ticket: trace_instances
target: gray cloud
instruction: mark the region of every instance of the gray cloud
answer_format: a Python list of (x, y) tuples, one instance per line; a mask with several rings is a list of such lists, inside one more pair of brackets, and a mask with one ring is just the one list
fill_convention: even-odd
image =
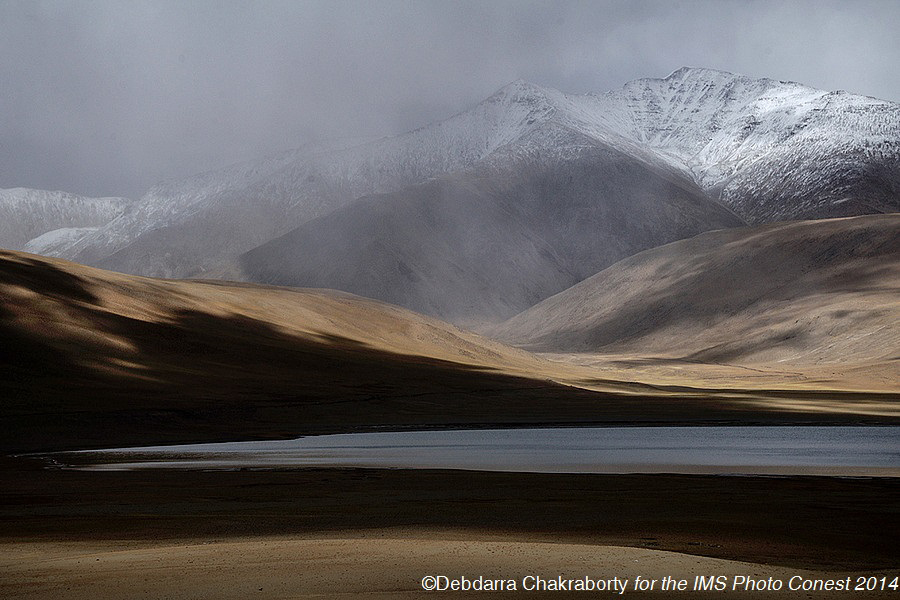
[(516, 1), (246, 2), (172, 1), (0, 2), (0, 187), (27, 186), (98, 195), (139, 195), (152, 184), (331, 137), (383, 135), (402, 132), (448, 116), (475, 103), (517, 77), (570, 92), (606, 91), (638, 77), (661, 77), (683, 65), (716, 67), (752, 76), (792, 80), (827, 89), (843, 89), (900, 102), (900, 43), (900, 3), (891, 0), (846, 2), (681, 1), (551, 2)]

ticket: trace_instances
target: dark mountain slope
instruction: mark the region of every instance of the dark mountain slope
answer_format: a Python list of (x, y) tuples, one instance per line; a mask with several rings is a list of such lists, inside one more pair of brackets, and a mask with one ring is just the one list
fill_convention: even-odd
[(707, 230), (741, 225), (741, 221), (727, 210), (708, 200), (689, 180), (628, 155), (553, 122), (533, 132), (532, 137), (555, 138), (553, 154), (537, 151), (531, 137), (504, 149), (501, 157), (476, 172), (443, 177), (390, 194), (368, 197), (314, 221), (241, 256), (242, 277), (250, 280), (283, 285), (333, 288), (375, 298), (456, 322), (474, 322), (504, 319), (630, 254)]

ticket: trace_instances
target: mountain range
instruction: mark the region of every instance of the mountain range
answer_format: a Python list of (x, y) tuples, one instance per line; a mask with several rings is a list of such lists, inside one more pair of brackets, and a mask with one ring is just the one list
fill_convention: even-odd
[(900, 105), (840, 91), (828, 92), (789, 82), (749, 78), (711, 69), (681, 68), (665, 78), (634, 80), (619, 90), (601, 94), (571, 95), (516, 80), (474, 107), (448, 119), (402, 135), (374, 140), (348, 140), (311, 146), (154, 187), (138, 200), (82, 199), (54, 192), (7, 190), (0, 192), (0, 210), (8, 213), (0, 244), (121, 272), (171, 278), (221, 278), (284, 285), (338, 289), (390, 302), (465, 325), (496, 324), (633, 254), (711, 230), (797, 219), (814, 219), (900, 211)]
[[(38, 221), (42, 227), (9, 226), (6, 245), (118, 271), (143, 275), (182, 278), (224, 278), (288, 285), (334, 288), (384, 300), (461, 323), (499, 322), (633, 254), (709, 230), (795, 219), (813, 219), (900, 211), (900, 105), (844, 92), (828, 92), (789, 82), (750, 78), (710, 69), (682, 68), (663, 79), (641, 79), (604, 94), (570, 95), (517, 80), (474, 107), (444, 121), (390, 138), (315, 145), (154, 187), (138, 200), (104, 199), (81, 204), (106, 207), (87, 218), (50, 219), (35, 202), (6, 222)], [(0, 206), (5, 207), (14, 193), (0, 192)]]
[(0, 331), (8, 342), (0, 348), (0, 390), (13, 448), (103, 446), (113, 430), (121, 443), (273, 437), (386, 426), (415, 427), (527, 423), (894, 422), (900, 337), (900, 105), (865, 97), (703, 69), (680, 69), (664, 79), (638, 80), (607, 94), (570, 95), (518, 81), (454, 117), (396, 137), (318, 145), (156, 186), (140, 199), (92, 198), (20, 188), (0, 191)]

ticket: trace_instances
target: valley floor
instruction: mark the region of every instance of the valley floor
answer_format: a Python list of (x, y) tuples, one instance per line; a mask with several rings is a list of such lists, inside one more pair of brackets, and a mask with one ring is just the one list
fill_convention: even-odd
[[(695, 575), (751, 575), (757, 578), (804, 576), (815, 578), (895, 574), (900, 558), (894, 538), (900, 517), (900, 478), (752, 477), (649, 475), (562, 475), (439, 471), (338, 469), (208, 472), (88, 472), (39, 470), (26, 459), (8, 459), (0, 475), (0, 595), (7, 598), (189, 598), (419, 597), (424, 575), (520, 578), (526, 575), (607, 578), (660, 578), (666, 575), (693, 580)], [(752, 597), (808, 597), (799, 593), (783, 592)], [(686, 593), (676, 597), (714, 597), (714, 593)]]
[[(625, 596), (644, 598), (704, 598), (723, 594), (735, 598), (806, 597), (806, 592), (787, 589), (803, 580), (848, 579), (856, 586), (860, 573), (827, 573), (708, 558), (655, 550), (597, 545), (517, 541), (516, 536), (492, 536), (488, 540), (474, 531), (451, 531), (442, 536), (426, 531), (371, 530), (363, 532), (351, 531), (326, 538), (296, 537), (225, 538), (210, 542), (151, 544), (58, 543), (0, 544), (2, 561), (0, 590), (8, 598), (65, 598), (74, 600), (183, 598), (224, 600), (254, 598), (279, 599), (320, 598), (415, 598), (440, 593), (423, 591), (421, 581), (428, 575), (475, 581), (480, 578), (515, 582), (515, 592), (536, 598), (561, 596), (558, 590), (539, 589), (540, 580), (553, 582), (558, 579), (627, 580)], [(784, 589), (770, 592), (745, 590), (746, 583), (733, 590), (735, 577), (750, 576), (754, 581), (781, 580)], [(695, 577), (726, 576), (727, 592), (694, 591)], [(660, 591), (663, 577), (687, 580), (687, 592)], [(634, 591), (635, 578), (655, 580), (654, 591)], [(484, 597), (488, 591), (451, 592), (453, 597)], [(852, 597), (854, 592), (823, 593), (815, 597)], [(866, 592), (865, 597), (890, 597), (891, 591)], [(615, 597), (620, 593), (603, 590), (588, 597)]]

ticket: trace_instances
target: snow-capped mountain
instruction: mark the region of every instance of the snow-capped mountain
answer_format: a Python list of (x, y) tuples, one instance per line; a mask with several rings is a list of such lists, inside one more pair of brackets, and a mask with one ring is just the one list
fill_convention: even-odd
[[(72, 242), (104, 225), (123, 213), (130, 201), (124, 198), (91, 198), (62, 192), (20, 188), (0, 189), (0, 247), (44, 254), (50, 240), (55, 238), (57, 243), (66, 238), (60, 249), (71, 247)], [(33, 239), (39, 237), (44, 238), (43, 242)], [(56, 230), (65, 229), (65, 233)]]
[(519, 101), (517, 97), (502, 91), (489, 100), (450, 119), (398, 136), (360, 143), (348, 142), (306, 147), (280, 155), (154, 187), (123, 216), (57, 255), (81, 262), (139, 274), (175, 277), (215, 275), (237, 255), (364, 195), (395, 191), (441, 174), (469, 169), (504, 145), (515, 140), (543, 117), (547, 107)]
[(665, 179), (688, 181), (750, 223), (900, 211), (900, 105), (842, 92), (825, 92), (794, 83), (744, 77), (716, 70), (683, 68), (662, 79), (638, 79), (615, 91), (602, 94), (570, 95), (517, 80), (473, 108), (448, 119), (399, 136), (362, 142), (354, 141), (308, 147), (155, 187), (114, 220), (82, 235), (58, 236), (47, 252), (81, 262), (139, 274), (176, 277), (229, 275), (236, 256), (366, 195), (396, 192), (444, 174), (493, 169), (503, 173), (536, 156), (562, 159), (578, 148), (560, 140), (570, 132), (635, 160)]
[(842, 91), (827, 92), (791, 82), (750, 78), (710, 69), (682, 68), (663, 79), (643, 79), (630, 82), (621, 89), (603, 94), (568, 95), (517, 81), (503, 90), (528, 103), (543, 102), (548, 117), (638, 157), (684, 171), (713, 199), (721, 202), (750, 223), (900, 211), (900, 105)]
[[(467, 326), (504, 319), (638, 251), (710, 230), (739, 226), (743, 222), (729, 210), (708, 199), (692, 181), (663, 170), (562, 125), (547, 121), (495, 154), (488, 162), (470, 172), (447, 175), (392, 193), (369, 196), (312, 221), (241, 256), (240, 273), (247, 280), (283, 285), (337, 289), (379, 299)], [(534, 149), (548, 147), (555, 151), (544, 153)]]
[(707, 194), (725, 204), (750, 223), (898, 211), (900, 207), (900, 105), (840, 91), (826, 92), (795, 83), (762, 79), (756, 80), (716, 70), (682, 68), (663, 80), (647, 79), (630, 82), (621, 90), (600, 96), (588, 96), (577, 99), (585, 106), (602, 107), (599, 112), (616, 116), (605, 121), (616, 124), (622, 134), (646, 145), (688, 169)]

